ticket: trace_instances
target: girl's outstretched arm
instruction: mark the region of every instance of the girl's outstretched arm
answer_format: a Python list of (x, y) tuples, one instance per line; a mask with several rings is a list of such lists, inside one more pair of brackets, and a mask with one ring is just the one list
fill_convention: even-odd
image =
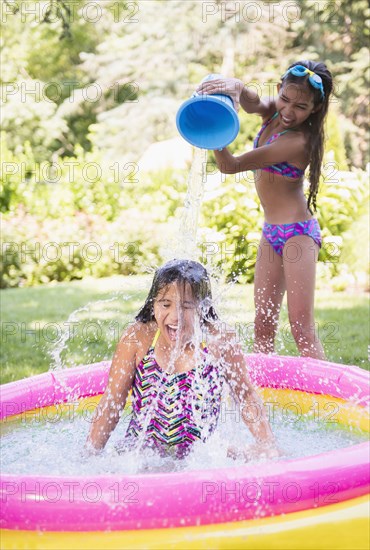
[(292, 132), (291, 134), (287, 134), (272, 143), (260, 146), (239, 156), (235, 156), (231, 154), (227, 147), (221, 150), (215, 150), (214, 152), (217, 166), (222, 173), (229, 174), (234, 174), (250, 170), (255, 170), (276, 164), (282, 162), (290, 162), (296, 165), (296, 159), (301, 158), (307, 147), (306, 141), (303, 135), (297, 132)]
[(259, 114), (264, 118), (270, 116), (274, 111), (274, 100), (267, 98), (260, 98), (255, 89), (246, 85), (240, 80), (236, 78), (219, 78), (221, 79), (209, 80), (199, 85), (196, 91), (202, 94), (220, 94), (229, 96), (233, 101), (235, 109), (238, 111), (240, 106), (248, 113)]
[(242, 418), (245, 423), (254, 437), (257, 444), (261, 449), (275, 448), (275, 438), (269, 423), (263, 403), (258, 394), (252, 385), (249, 379), (245, 357), (239, 345), (235, 344), (231, 344), (226, 356), (226, 377), (235, 396), (240, 405)]
[(91, 452), (98, 451), (104, 448), (112, 432), (115, 428), (125, 406), (127, 397), (132, 385), (136, 366), (136, 353), (138, 345), (138, 331), (133, 324), (123, 335), (117, 346), (111, 365), (107, 387), (100, 401), (94, 416), (86, 445), (87, 450)]

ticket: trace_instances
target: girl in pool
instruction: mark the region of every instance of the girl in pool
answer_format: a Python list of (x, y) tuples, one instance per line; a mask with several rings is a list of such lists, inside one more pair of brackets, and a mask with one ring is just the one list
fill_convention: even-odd
[[(288, 68), (277, 87), (278, 95), (276, 99), (260, 98), (254, 90), (247, 87), (239, 80), (233, 78), (207, 81), (198, 88), (198, 92), (208, 94), (222, 93), (231, 96), (237, 109), (241, 106), (246, 112), (259, 114), (264, 122), (254, 142), (254, 149), (237, 157), (232, 155), (227, 148), (215, 152), (216, 163), (222, 173), (233, 174), (249, 170), (255, 171), (255, 183), (265, 217), (255, 271), (255, 352), (273, 353), (282, 299), (286, 290), (290, 326), (300, 354), (320, 359), (325, 358), (323, 349), (315, 331), (314, 310), (314, 295), (316, 264), (321, 243), (320, 227), (312, 212), (316, 210), (316, 199), (323, 156), (324, 132), (324, 123), (333, 86), (332, 77), (325, 64), (299, 60)], [(304, 194), (304, 172), (309, 164), (309, 187), (307, 200)]]
[[(103, 449), (123, 410), (130, 390), (132, 389), (132, 416), (120, 451), (129, 450), (141, 445), (157, 450), (161, 454), (180, 458), (187, 455), (196, 441), (206, 441), (215, 429), (220, 415), (221, 395), (224, 380), (228, 382), (241, 407), (241, 415), (256, 440), (256, 445), (244, 450), (246, 457), (260, 452), (271, 457), (278, 454), (274, 445), (274, 437), (267, 419), (263, 405), (248, 378), (244, 355), (231, 333), (222, 334), (221, 324), (212, 304), (210, 284), (207, 272), (201, 264), (190, 260), (174, 260), (167, 263), (156, 271), (149, 294), (134, 323), (122, 336), (113, 358), (107, 387), (97, 409), (88, 439), (88, 449), (97, 451)], [(246, 409), (252, 404), (259, 408), (258, 418), (251, 418)], [(228, 453), (234, 457), (238, 452), (233, 449)], [(201, 340), (206, 334), (207, 342)]]

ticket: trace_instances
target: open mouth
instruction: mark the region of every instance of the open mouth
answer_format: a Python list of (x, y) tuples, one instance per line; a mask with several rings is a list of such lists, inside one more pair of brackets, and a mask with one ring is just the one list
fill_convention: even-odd
[(169, 338), (172, 341), (176, 341), (178, 334), (178, 325), (167, 325), (166, 327)]
[(285, 116), (281, 115), (281, 118), (284, 123), (288, 125), (288, 124), (292, 124), (293, 123), (293, 119), (286, 118)]

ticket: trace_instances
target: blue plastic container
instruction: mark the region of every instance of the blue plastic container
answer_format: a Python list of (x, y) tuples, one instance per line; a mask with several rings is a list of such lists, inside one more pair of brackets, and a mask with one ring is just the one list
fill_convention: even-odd
[[(176, 118), (176, 124), (179, 132), (184, 139), (194, 146), (199, 148), (212, 150), (217, 149), (221, 149), (231, 143), (236, 137), (239, 131), (239, 120), (231, 98), (225, 95), (209, 95), (199, 94), (195, 92), (192, 97), (183, 103), (178, 111)], [(222, 78), (222, 75), (208, 75), (202, 82), (218, 78)]]

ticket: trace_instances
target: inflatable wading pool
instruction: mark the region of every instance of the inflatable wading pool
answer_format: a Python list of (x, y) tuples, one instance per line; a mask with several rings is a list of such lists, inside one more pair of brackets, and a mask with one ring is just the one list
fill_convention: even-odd
[[(369, 443), (366, 442), (304, 458), (250, 464), (220, 469), (138, 475), (113, 475), (69, 477), (3, 474), (1, 478), (1, 547), (5, 549), (160, 549), (287, 549), (364, 549), (369, 547)], [(369, 432), (369, 377), (367, 372), (359, 368), (319, 361), (307, 358), (249, 355), (247, 359), (253, 383), (258, 387), (265, 402), (274, 402), (280, 407), (297, 407), (305, 414), (318, 409), (330, 415), (335, 407), (335, 420), (341, 425)], [(95, 406), (104, 390), (108, 379), (109, 363), (104, 362), (55, 372), (50, 372), (0, 387), (2, 424), (15, 425), (26, 412), (28, 416), (43, 408), (63, 407), (77, 399), (80, 407)]]

